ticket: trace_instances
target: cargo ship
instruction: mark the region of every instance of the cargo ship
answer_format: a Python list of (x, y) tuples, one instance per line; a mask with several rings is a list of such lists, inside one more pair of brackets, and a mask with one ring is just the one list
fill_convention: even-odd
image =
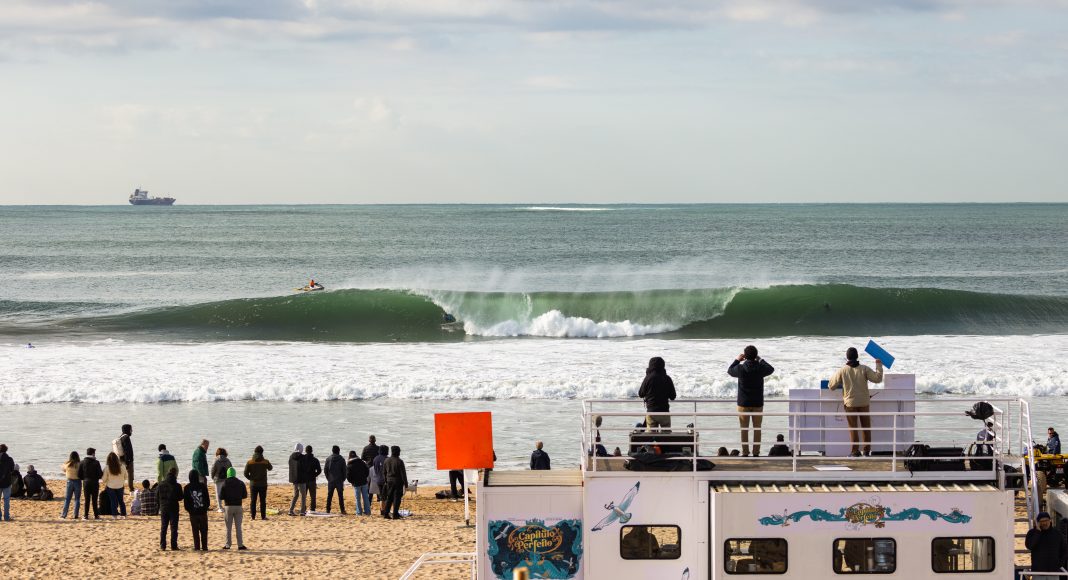
[(133, 205), (158, 205), (169, 206), (174, 204), (176, 198), (168, 197), (148, 197), (148, 191), (137, 188), (134, 193), (129, 196), (129, 203)]

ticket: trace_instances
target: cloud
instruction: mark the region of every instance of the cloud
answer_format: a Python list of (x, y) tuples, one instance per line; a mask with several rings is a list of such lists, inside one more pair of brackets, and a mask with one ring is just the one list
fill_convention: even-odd
[(549, 75), (541, 75), (537, 76), (532, 76), (524, 79), (522, 84), (526, 87), (543, 90), (560, 90), (570, 88), (571, 84), (568, 80), (562, 77)]

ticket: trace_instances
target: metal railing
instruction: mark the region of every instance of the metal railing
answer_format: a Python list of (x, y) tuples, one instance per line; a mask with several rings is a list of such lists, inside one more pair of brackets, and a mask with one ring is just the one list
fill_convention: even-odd
[[(830, 425), (848, 415), (840, 405), (833, 411), (797, 410), (802, 405), (835, 405), (831, 401), (776, 399), (766, 401), (762, 412), (739, 412), (733, 400), (676, 400), (672, 412), (646, 412), (640, 400), (599, 399), (583, 401), (582, 438), (583, 470), (596, 472), (611, 467), (613, 462), (625, 460), (636, 447), (658, 447), (664, 460), (690, 462), (690, 471), (702, 471), (702, 460), (730, 463), (722, 468), (716, 465), (716, 473), (733, 470), (758, 478), (763, 471), (795, 474), (803, 468), (811, 475), (812, 465), (831, 462), (861, 470), (867, 478), (907, 479), (915, 477), (912, 467), (924, 466), (926, 471), (962, 471), (965, 460), (970, 468), (958, 477), (962, 479), (997, 481), (1004, 487), (1004, 475), (998, 467), (1006, 463), (1022, 466), (1029, 509), (1037, 495), (1032, 454), (1024, 452), (1031, 447), (1029, 404), (1024, 400), (1012, 398), (948, 398), (899, 402), (897, 411), (873, 411), (865, 414), (874, 424), (869, 429), (878, 454), (867, 457), (836, 457), (832, 452), (850, 448), (844, 437), (835, 442), (834, 436), (855, 429)], [(777, 444), (786, 446), (790, 454), (781, 456), (727, 456), (700, 452), (711, 447), (753, 446), (754, 442), (741, 439), (739, 416), (762, 419), (761, 433), (789, 432), (781, 443), (764, 436), (759, 446), (766, 450)], [(974, 443), (983, 454), (958, 456), (909, 456), (906, 450), (915, 443), (935, 448), (949, 446), (966, 448)], [(964, 412), (981, 400), (993, 405), (992, 438), (980, 440), (976, 433), (985, 427), (984, 422), (968, 418)], [(633, 424), (649, 415), (670, 417), (671, 427), (649, 429)], [(618, 447), (622, 456), (597, 456), (597, 445), (602, 445), (605, 451)], [(837, 476), (824, 472), (819, 479), (859, 480), (860, 475)]]
[(422, 567), (426, 565), (450, 565), (463, 564), (470, 567), (470, 579), (476, 580), (477, 562), (475, 552), (451, 553), (440, 553), (432, 552), (421, 555), (406, 571), (400, 578), (400, 580), (408, 580), (414, 577), (415, 573)]

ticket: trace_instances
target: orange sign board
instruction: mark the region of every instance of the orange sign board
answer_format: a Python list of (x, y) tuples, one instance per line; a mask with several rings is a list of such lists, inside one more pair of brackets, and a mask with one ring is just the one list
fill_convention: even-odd
[(471, 412), (467, 413), (435, 413), (435, 430), (437, 470), (451, 470), (492, 468), (494, 463), (492, 433), (492, 414), (488, 412)]

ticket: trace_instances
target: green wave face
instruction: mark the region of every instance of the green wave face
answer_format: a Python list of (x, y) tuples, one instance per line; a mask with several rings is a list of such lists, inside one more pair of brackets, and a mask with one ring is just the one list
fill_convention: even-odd
[[(82, 331), (96, 334), (149, 333), (195, 340), (274, 340), (368, 342), (409, 341), (454, 341), (473, 336), (613, 337), (660, 335), (669, 338), (922, 335), (927, 334), (1063, 334), (1068, 328), (1068, 297), (999, 295), (935, 289), (887, 289), (837, 285), (798, 285), (753, 289), (718, 289), (577, 293), (488, 293), (429, 290), (343, 290), (279, 297), (242, 299), (143, 310), (129, 313), (69, 318), (70, 308), (60, 305), (47, 329), (36, 322), (22, 330), (63, 332)], [(20, 310), (17, 304), (7, 304), (1, 334), (20, 333), (10, 323)], [(44, 315), (42, 304), (33, 303), (33, 319)], [(442, 324), (446, 312), (459, 319), (456, 324)]]

